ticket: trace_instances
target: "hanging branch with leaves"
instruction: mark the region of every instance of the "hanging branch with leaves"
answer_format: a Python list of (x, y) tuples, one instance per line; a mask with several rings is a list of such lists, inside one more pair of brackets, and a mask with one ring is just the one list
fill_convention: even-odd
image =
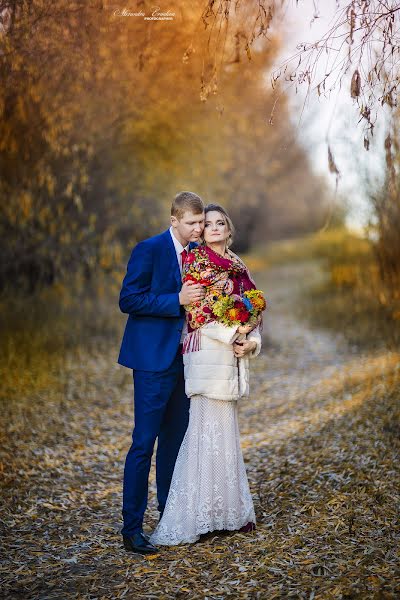
[[(314, 93), (327, 96), (338, 86), (347, 85), (351, 96), (358, 105), (360, 118), (366, 124), (364, 145), (367, 150), (383, 104), (393, 109), (397, 104), (397, 95), (400, 82), (400, 2), (396, 0), (354, 0), (350, 1), (332, 0), (336, 7), (332, 24), (321, 38), (311, 43), (299, 43), (296, 52), (281, 64), (271, 75), (272, 87), (276, 87), (278, 81), (283, 79), (298, 90), (299, 85), (308, 84), (307, 94)], [(267, 36), (275, 19), (288, 0), (277, 3), (272, 0), (235, 0), (208, 0), (202, 15), (203, 24), (209, 29), (208, 49), (210, 61), (216, 65), (218, 55), (220, 61), (226, 45), (226, 33), (223, 39), (218, 33), (231, 27), (231, 46), (235, 48), (234, 62), (239, 62), (246, 56), (251, 61), (251, 47), (261, 38)], [(203, 96), (216, 89), (217, 69), (213, 73), (214, 87), (203, 82)], [(314, 20), (320, 18), (319, 1), (314, 0)], [(319, 73), (318, 67), (324, 61), (324, 75), (318, 81)], [(300, 2), (296, 0), (297, 8), (301, 10)], [(350, 81), (346, 83), (347, 75), (351, 75)]]

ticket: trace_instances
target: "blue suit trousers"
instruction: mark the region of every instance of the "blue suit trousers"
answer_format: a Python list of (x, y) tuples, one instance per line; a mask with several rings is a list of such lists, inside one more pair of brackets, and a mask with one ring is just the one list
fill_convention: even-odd
[(156, 474), (158, 509), (163, 512), (167, 498), (177, 455), (188, 425), (190, 403), (185, 393), (183, 366), (183, 359), (180, 346), (170, 368), (159, 372), (133, 370), (134, 388), (134, 407), (135, 419), (131, 446), (126, 458), (124, 473), (123, 500), (123, 515), (124, 523), (122, 534), (128, 536), (141, 530), (145, 511), (147, 506), (149, 473), (155, 442), (158, 437), (156, 461)]

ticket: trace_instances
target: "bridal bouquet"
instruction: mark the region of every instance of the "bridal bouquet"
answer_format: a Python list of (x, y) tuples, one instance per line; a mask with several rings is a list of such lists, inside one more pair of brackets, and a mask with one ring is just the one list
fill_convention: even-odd
[(203, 299), (185, 306), (189, 334), (203, 326), (213, 321), (229, 326), (239, 326), (243, 324), (258, 324), (261, 313), (266, 307), (266, 302), (262, 291), (256, 289), (247, 269), (241, 259), (233, 253), (229, 251), (229, 258), (223, 258), (205, 246), (198, 246), (189, 252), (183, 266), (183, 282), (192, 282), (202, 285), (207, 293)]
[(211, 307), (212, 311), (215, 316), (217, 321), (226, 326), (238, 326), (246, 324), (252, 324), (256, 325), (261, 314), (266, 308), (267, 304), (262, 291), (257, 289), (253, 289), (244, 292), (242, 296), (234, 294), (228, 295), (221, 294), (216, 300)]

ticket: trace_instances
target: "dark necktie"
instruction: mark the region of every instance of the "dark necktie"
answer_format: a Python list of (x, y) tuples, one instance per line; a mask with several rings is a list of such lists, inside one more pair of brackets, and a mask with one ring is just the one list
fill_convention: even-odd
[(183, 265), (186, 259), (188, 253), (186, 249), (182, 249), (184, 250), (181, 253), (181, 262), (183, 268)]

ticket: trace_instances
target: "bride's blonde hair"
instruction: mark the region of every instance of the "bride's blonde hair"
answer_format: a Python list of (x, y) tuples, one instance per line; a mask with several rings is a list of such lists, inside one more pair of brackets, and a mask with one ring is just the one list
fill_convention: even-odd
[[(233, 223), (228, 213), (225, 208), (218, 204), (209, 203), (211, 204), (206, 205), (204, 209), (205, 214), (205, 218), (208, 212), (215, 211), (220, 213), (223, 215), (225, 222), (228, 227), (229, 232), (229, 236), (226, 241), (226, 245), (228, 249), (232, 245), (234, 236), (235, 230)], [(201, 242), (204, 245), (204, 238), (202, 235)]]

